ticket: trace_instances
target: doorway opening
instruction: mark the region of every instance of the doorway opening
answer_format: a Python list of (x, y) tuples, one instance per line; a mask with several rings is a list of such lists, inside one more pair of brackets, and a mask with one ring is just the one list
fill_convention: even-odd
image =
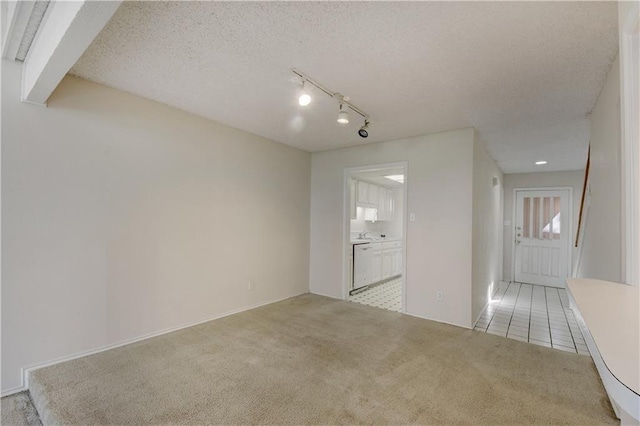
[(407, 163), (397, 163), (350, 168), (345, 169), (344, 180), (345, 207), (344, 212), (344, 236), (343, 295), (344, 299), (353, 302), (404, 313), (405, 306), (406, 274), (406, 222), (405, 218), (407, 193)]
[(545, 188), (543, 189), (515, 189), (514, 230), (514, 278), (515, 282), (541, 285), (561, 288), (565, 288), (565, 279), (570, 276), (571, 260), (570, 235), (572, 228), (571, 218), (572, 188)]

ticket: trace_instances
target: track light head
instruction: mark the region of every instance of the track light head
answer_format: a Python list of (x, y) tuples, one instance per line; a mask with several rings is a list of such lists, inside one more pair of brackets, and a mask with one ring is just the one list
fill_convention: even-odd
[[(365, 125), (359, 129), (359, 134), (363, 139), (368, 137), (368, 120), (369, 115), (351, 103), (350, 98), (329, 89), (317, 81), (311, 78), (297, 69), (293, 69), (295, 77), (290, 80), (299, 86), (298, 95), (298, 104), (303, 107), (309, 105), (312, 101), (312, 97), (305, 89), (307, 83), (316, 88), (318, 93), (323, 93), (338, 101), (340, 108), (339, 113), (336, 121), (341, 124), (348, 124), (350, 120), (348, 109), (361, 117), (365, 119)], [(314, 88), (314, 95), (316, 92)], [(342, 108), (345, 106), (349, 108)]]
[(358, 132), (359, 136), (363, 138), (367, 138), (368, 136), (368, 127), (369, 123), (366, 119), (365, 122), (365, 124), (360, 128)]
[(348, 124), (349, 122), (349, 115), (347, 111), (342, 110), (342, 104), (340, 104), (340, 111), (338, 115), (337, 122), (343, 124)]
[(305, 85), (305, 80), (303, 80), (302, 83), (300, 94), (298, 100), (299, 105), (302, 106), (306, 106), (310, 104), (312, 99), (310, 95), (306, 92), (304, 87)]
[(300, 106), (306, 106), (310, 104), (311, 102), (311, 96), (306, 93), (302, 93), (304, 94), (301, 94), (298, 100)]

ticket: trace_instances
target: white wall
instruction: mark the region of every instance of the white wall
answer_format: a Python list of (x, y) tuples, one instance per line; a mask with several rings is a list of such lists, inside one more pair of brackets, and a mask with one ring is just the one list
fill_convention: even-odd
[[(471, 269), (473, 129), (464, 129), (388, 142), (312, 154), (311, 213), (311, 243), (310, 290), (315, 293), (342, 299), (344, 224), (344, 168), (407, 161), (408, 165), (408, 178), (405, 185), (408, 199), (408, 212), (415, 213), (416, 222), (407, 222), (406, 297), (406, 313), (471, 328)], [(444, 302), (435, 301), (437, 290), (445, 291)]]
[(620, 147), (621, 143), (619, 58), (609, 72), (606, 81), (591, 115), (591, 159), (589, 177), (589, 194), (587, 202), (588, 210), (586, 216), (582, 254), (578, 268), (578, 276), (619, 282), (621, 278), (621, 167)]
[[(503, 191), (503, 174), (489, 155), (480, 141), (475, 137), (473, 148), (473, 219), (472, 300), (472, 318), (475, 323), (497, 288), (502, 274), (502, 239)], [(493, 185), (493, 178), (497, 179), (497, 184)]]
[[(65, 77), (46, 108), (20, 103), (20, 64), (2, 61), (2, 392), (19, 387), (21, 368), (275, 300), (308, 292), (310, 154), (131, 95), (75, 78)], [(253, 280), (256, 289), (248, 291), (248, 280)]]
[(577, 260), (577, 250), (574, 246), (577, 228), (579, 211), (584, 179), (584, 170), (578, 171), (550, 172), (511, 174), (504, 174), (504, 220), (510, 221), (510, 225), (504, 226), (503, 251), (504, 258), (503, 279), (508, 281), (513, 279), (513, 265), (512, 261), (514, 237), (513, 232), (515, 225), (513, 216), (514, 208), (514, 189), (521, 188), (573, 187), (572, 214), (572, 229), (569, 238), (571, 242), (572, 252), (572, 261), (574, 265)]

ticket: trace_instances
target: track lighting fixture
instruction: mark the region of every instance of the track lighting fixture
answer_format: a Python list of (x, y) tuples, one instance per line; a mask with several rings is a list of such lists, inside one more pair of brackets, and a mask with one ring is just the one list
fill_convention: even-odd
[(369, 123), (368, 120), (365, 120), (364, 125), (360, 128), (358, 132), (359, 136), (363, 138), (367, 138), (368, 136), (368, 127)]
[(310, 104), (312, 99), (310, 95), (305, 91), (305, 84), (306, 80), (303, 80), (302, 82), (300, 94), (298, 100), (299, 105), (302, 106), (306, 106)]
[(292, 80), (301, 82), (301, 89), (297, 99), (300, 106), (306, 106), (310, 104), (312, 99), (308, 92), (304, 89), (306, 84), (310, 84), (326, 94), (331, 98), (335, 98), (339, 101), (340, 109), (337, 120), (341, 124), (349, 124), (349, 112), (346, 110), (349, 109), (364, 118), (365, 123), (358, 131), (359, 136), (366, 139), (368, 135), (369, 115), (349, 102), (349, 98), (345, 97), (339, 93), (330, 90), (316, 81), (310, 78), (299, 70), (293, 69), (293, 73), (297, 76)]
[(348, 112), (343, 110), (342, 107), (342, 102), (340, 105), (340, 111), (338, 115), (337, 122), (343, 124), (348, 124), (349, 122), (349, 116)]

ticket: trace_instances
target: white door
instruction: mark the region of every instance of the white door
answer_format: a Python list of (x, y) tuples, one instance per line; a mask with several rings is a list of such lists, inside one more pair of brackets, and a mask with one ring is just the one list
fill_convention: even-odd
[(570, 228), (569, 205), (569, 190), (540, 190), (536, 191), (518, 190), (516, 194), (516, 220), (514, 233), (515, 253), (515, 281), (519, 282), (565, 288), (565, 279), (569, 274), (569, 238)]

